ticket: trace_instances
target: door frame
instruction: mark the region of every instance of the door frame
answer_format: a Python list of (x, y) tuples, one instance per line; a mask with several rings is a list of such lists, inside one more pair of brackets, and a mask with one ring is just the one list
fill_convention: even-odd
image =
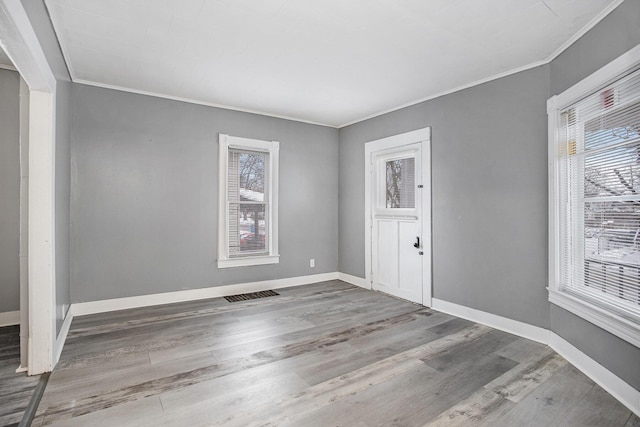
[(28, 162), (29, 166), (28, 215), (28, 354), (28, 375), (34, 375), (51, 371), (54, 365), (56, 341), (55, 300), (55, 108), (56, 80), (24, 8), (19, 0), (1, 0), (0, 5), (0, 43), (29, 88), (29, 145)]
[(372, 183), (374, 170), (373, 153), (414, 143), (422, 143), (422, 160), (421, 164), (422, 174), (422, 227), (423, 252), (422, 261), (423, 265), (422, 290), (422, 305), (431, 307), (432, 303), (432, 250), (431, 197), (431, 127), (427, 127), (412, 131), (375, 140), (365, 143), (365, 278), (369, 289), (373, 289), (372, 255), (373, 197), (374, 188)]

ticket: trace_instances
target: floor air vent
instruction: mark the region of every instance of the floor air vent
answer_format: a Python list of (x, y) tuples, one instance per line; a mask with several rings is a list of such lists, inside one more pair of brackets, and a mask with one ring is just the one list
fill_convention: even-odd
[(268, 291), (263, 291), (244, 294), (235, 295), (231, 296), (227, 296), (223, 297), (230, 302), (235, 302), (249, 300), (269, 297), (274, 296), (278, 296), (279, 294), (272, 290), (266, 290)]

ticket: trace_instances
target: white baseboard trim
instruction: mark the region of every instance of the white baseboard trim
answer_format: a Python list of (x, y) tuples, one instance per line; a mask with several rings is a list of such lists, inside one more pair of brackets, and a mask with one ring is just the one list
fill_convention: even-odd
[(640, 416), (640, 392), (626, 382), (598, 363), (589, 357), (580, 350), (559, 336), (552, 333), (550, 339), (549, 346), (555, 351), (619, 401), (637, 415)]
[(16, 325), (20, 325), (20, 311), (12, 311), (10, 312), (4, 312), (0, 313), (0, 327)]
[(74, 317), (70, 306), (67, 312), (60, 331), (56, 339), (54, 351), (54, 358), (52, 366), (55, 368), (60, 358), (71, 324)]
[(347, 283), (367, 289), (371, 290), (371, 285), (366, 280), (366, 279), (355, 276), (348, 274), (339, 272), (338, 275), (338, 279)]
[(70, 309), (72, 316), (80, 316), (136, 308), (213, 298), (262, 291), (272, 289), (278, 289), (309, 284), (338, 279), (338, 272), (333, 272), (313, 275), (263, 281), (188, 290), (137, 296), (72, 304)]
[(511, 319), (489, 313), (457, 304), (434, 298), (432, 300), (432, 309), (439, 311), (482, 324), (538, 342), (545, 344), (549, 343), (551, 331), (546, 329)]
[(549, 330), (511, 319), (434, 298), (432, 302), (432, 309), (462, 318), (548, 345), (555, 351), (636, 414), (640, 417), (640, 392), (558, 335)]

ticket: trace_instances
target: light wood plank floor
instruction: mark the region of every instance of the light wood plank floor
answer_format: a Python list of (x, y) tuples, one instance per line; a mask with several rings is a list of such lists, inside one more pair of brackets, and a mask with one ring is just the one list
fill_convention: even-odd
[(499, 426), (640, 426), (639, 419), (567, 362), (544, 345), (338, 281), (278, 290), (281, 296), (231, 303), (222, 298), (75, 318), (59, 364), (51, 376), (33, 426), (201, 426), (218, 425), (241, 426), (403, 426), (476, 425)]
[(5, 327), (0, 327), (0, 426), (12, 427), (18, 425), (22, 419), (26, 408), (30, 401), (39, 379), (39, 376), (28, 377), (25, 372), (21, 373), (15, 373), (20, 364), (20, 330), (19, 326), (7, 326)]

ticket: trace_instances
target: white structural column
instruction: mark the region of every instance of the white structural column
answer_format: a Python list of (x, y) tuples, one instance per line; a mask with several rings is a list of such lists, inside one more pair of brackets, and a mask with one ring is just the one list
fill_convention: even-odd
[(19, 0), (1, 0), (0, 5), (0, 43), (28, 85), (30, 93), (29, 120), (29, 206), (28, 221), (29, 327), (28, 374), (33, 375), (52, 370), (54, 365), (53, 354), (54, 341), (56, 337), (55, 324), (55, 188), (55, 103), (56, 81), (24, 8)]
[(29, 158), (30, 180), (29, 185), (29, 281), (29, 305), (30, 327), (29, 362), (28, 371), (30, 375), (50, 371), (53, 367), (53, 348), (55, 337), (55, 256), (54, 249), (55, 201), (54, 197), (55, 183), (55, 156), (54, 121), (55, 115), (54, 98), (50, 93), (30, 90), (30, 122), (29, 126), (30, 138)]

